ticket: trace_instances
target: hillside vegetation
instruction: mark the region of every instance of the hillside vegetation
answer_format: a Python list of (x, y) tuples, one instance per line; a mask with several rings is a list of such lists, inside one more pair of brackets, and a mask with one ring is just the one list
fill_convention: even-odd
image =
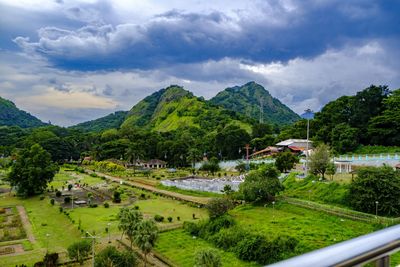
[(290, 124), (300, 119), (299, 115), (283, 104), (277, 99), (272, 97), (270, 93), (262, 86), (254, 82), (250, 82), (242, 86), (237, 86), (225, 89), (224, 91), (220, 92), (209, 101), (212, 103), (233, 111), (238, 112), (244, 115), (252, 118), (256, 120), (260, 120), (260, 104), (263, 108), (263, 120), (268, 123), (279, 124)]
[(41, 121), (37, 118), (26, 112), (22, 110), (18, 109), (14, 103), (10, 101), (0, 97), (0, 126), (18, 126), (22, 128), (38, 127), (46, 124)]

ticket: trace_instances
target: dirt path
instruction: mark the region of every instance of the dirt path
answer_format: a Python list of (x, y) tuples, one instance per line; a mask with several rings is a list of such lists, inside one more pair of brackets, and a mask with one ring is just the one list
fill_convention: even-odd
[[(211, 198), (207, 197), (200, 197), (190, 196), (157, 188), (153, 186), (137, 182), (127, 181), (119, 177), (116, 177), (112, 176), (102, 173), (96, 172), (98, 175), (103, 176), (107, 179), (114, 182), (119, 183), (122, 181), (124, 184), (129, 185), (134, 187), (161, 194), (162, 195), (169, 197), (176, 198), (176, 199), (203, 205), (208, 203)], [(93, 172), (89, 170), (85, 171), (89, 173), (89, 174)]]
[(27, 237), (32, 244), (36, 243), (36, 240), (33, 234), (32, 227), (32, 226), (27, 215), (24, 207), (22, 206), (17, 206), (17, 209), (19, 213), (22, 223), (23, 226), (27, 235)]

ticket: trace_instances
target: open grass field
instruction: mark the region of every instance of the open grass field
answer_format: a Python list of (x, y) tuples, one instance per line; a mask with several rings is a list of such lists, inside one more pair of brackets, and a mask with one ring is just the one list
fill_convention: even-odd
[[(194, 259), (196, 251), (206, 248), (213, 248), (213, 246), (207, 242), (203, 240), (198, 238), (194, 238), (186, 233), (181, 229), (176, 230), (165, 232), (160, 234), (156, 246), (155, 250), (163, 255), (168, 258), (178, 266), (185, 267), (190, 267), (194, 266)], [(231, 267), (260, 266), (255, 263), (248, 263), (241, 261), (235, 257), (233, 253), (226, 252), (217, 249), (220, 253), (222, 261), (222, 266)]]

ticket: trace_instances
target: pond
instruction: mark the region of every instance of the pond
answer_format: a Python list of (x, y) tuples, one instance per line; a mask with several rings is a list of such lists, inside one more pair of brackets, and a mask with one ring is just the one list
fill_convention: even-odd
[(181, 189), (189, 190), (204, 191), (217, 193), (221, 193), (225, 185), (230, 185), (232, 190), (237, 191), (239, 190), (239, 184), (244, 181), (244, 175), (238, 176), (226, 177), (210, 179), (202, 178), (190, 178), (186, 179), (166, 180), (160, 182), (166, 186), (174, 186)]

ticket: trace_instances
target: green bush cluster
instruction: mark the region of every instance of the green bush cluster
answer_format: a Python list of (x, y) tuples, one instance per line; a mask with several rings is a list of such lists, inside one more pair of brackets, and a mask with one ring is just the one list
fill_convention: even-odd
[(163, 222), (164, 221), (164, 217), (160, 215), (156, 214), (154, 217), (154, 220), (157, 222)]
[(282, 236), (267, 238), (259, 234), (246, 231), (236, 224), (233, 218), (228, 215), (226, 215), (207, 221), (202, 221), (197, 224), (190, 222), (185, 222), (184, 227), (185, 231), (194, 236), (198, 236), (212, 243), (217, 247), (229, 252), (233, 252), (239, 259), (247, 261), (255, 261), (261, 264), (269, 264), (284, 259), (285, 255), (294, 251), (298, 243), (298, 240), (289, 236)]
[(98, 161), (100, 162), (95, 162), (94, 165), (95, 169), (99, 170), (100, 171), (106, 171), (111, 172), (120, 171), (124, 171), (125, 169), (124, 167), (115, 163), (111, 162), (103, 161)]

